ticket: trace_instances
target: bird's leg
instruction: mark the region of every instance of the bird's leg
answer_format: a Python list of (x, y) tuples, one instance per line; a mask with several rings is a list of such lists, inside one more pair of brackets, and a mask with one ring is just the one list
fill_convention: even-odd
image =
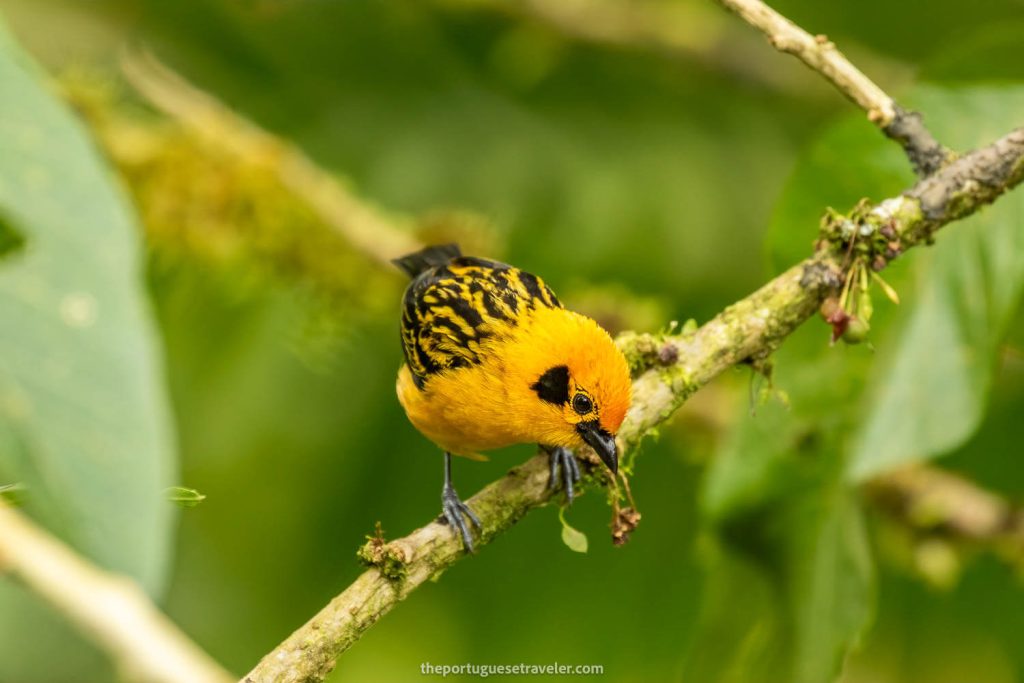
[(574, 484), (580, 481), (580, 471), (578, 463), (572, 451), (563, 447), (551, 447), (541, 446), (549, 455), (550, 472), (549, 488), (556, 488), (558, 481), (558, 470), (560, 465), (566, 492), (567, 503), (571, 504), (574, 498)]
[(450, 452), (445, 452), (444, 483), (442, 493), (442, 514), (449, 526), (460, 534), (466, 551), (472, 553), (474, 549), (471, 534), (462, 515), (468, 517), (477, 530), (481, 530), (481, 523), (479, 519), (469, 506), (460, 499), (451, 482), (451, 456)]

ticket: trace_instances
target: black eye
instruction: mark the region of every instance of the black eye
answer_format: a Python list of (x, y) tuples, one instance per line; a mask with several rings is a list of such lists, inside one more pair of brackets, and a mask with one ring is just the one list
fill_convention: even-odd
[(578, 414), (583, 415), (590, 413), (593, 409), (593, 405), (591, 399), (587, 396), (583, 394), (578, 394), (573, 398), (572, 407)]

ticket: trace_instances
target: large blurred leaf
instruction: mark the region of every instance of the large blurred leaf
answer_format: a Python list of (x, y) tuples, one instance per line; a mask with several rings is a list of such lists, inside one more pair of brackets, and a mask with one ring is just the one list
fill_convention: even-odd
[(815, 358), (828, 336), (824, 328), (806, 327), (789, 340), (778, 355), (790, 397), (790, 406), (777, 396), (751, 414), (748, 404), (708, 471), (701, 508), (717, 539), (716, 550), (707, 561), (711, 587), (706, 596), (701, 628), (687, 661), (687, 680), (740, 682), (781, 680), (814, 683), (834, 679), (844, 654), (861, 632), (872, 610), (873, 574), (857, 502), (843, 476), (842, 435), (849, 429), (849, 411), (843, 410), (841, 397), (861, 390), (857, 374), (843, 372), (846, 365), (861, 366), (871, 358), (863, 349), (850, 349)]
[[(160, 591), (166, 579), (173, 508), (162, 496), (174, 464), (169, 418), (151, 320), (143, 299), (137, 232), (130, 211), (89, 140), (69, 113), (39, 84), (41, 74), (14, 45), (0, 23), (0, 215), (9, 248), (0, 262), (0, 483), (22, 483), (27, 512), (101, 566), (136, 577), (152, 594)], [(18, 586), (0, 580), (0, 679), (9, 681), (104, 680), (103, 660), (72, 636), (63, 620)]]
[[(910, 305), (884, 340), (882, 355), (873, 370), (863, 423), (853, 449), (850, 474), (858, 480), (906, 461), (940, 456), (961, 444), (978, 428), (985, 409), (1000, 346), (1019, 303), (1024, 280), (1024, 193), (1017, 189), (990, 208), (941, 234), (937, 244), (927, 256), (917, 256), (915, 280), (906, 296)], [(913, 105), (929, 113), (928, 123), (939, 138), (962, 150), (982, 145), (1024, 123), (1024, 87), (976, 88), (957, 90), (926, 89), (916, 94)]]
[(727, 546), (715, 546), (706, 562), (709, 578), (697, 637), (691, 647), (683, 680), (725, 683), (787, 681), (795, 683), (819, 683), (834, 679), (848, 648), (859, 636), (873, 610), (874, 579), (861, 517), (850, 491), (839, 487), (814, 495), (807, 492), (780, 509), (765, 508), (759, 511), (776, 521), (762, 530), (753, 518), (731, 527), (733, 534), (753, 534), (759, 544), (774, 546), (768, 561)]
[(162, 497), (174, 464), (169, 416), (159, 365), (159, 350), (142, 289), (137, 231), (124, 198), (77, 121), (39, 84), (41, 74), (13, 44), (0, 24), (0, 215), (25, 240), (19, 251), (0, 260), (0, 481), (25, 483), (27, 511), (102, 566), (134, 576), (153, 592), (159, 591), (165, 578), (173, 510)]
[[(856, 641), (872, 610), (872, 570), (852, 487), (859, 478), (909, 459), (936, 456), (956, 447), (977, 428), (984, 408), (999, 343), (1017, 306), (1024, 277), (1024, 195), (1017, 192), (975, 218), (942, 231), (936, 247), (910, 254), (885, 273), (899, 288), (905, 302), (901, 308), (879, 302), (872, 323), (877, 354), (860, 347), (828, 346), (828, 328), (813, 320), (789, 340), (776, 356), (776, 385), (788, 394), (791, 409), (774, 400), (749, 417), (748, 406), (709, 471), (704, 492), (704, 513), (721, 545), (709, 568), (715, 584), (705, 600), (704, 623), (688, 662), (694, 680), (762, 681), (767, 680), (826, 681), (835, 678), (844, 655)], [(798, 166), (775, 215), (771, 233), (771, 254), (779, 267), (789, 265), (809, 249), (818, 216), (827, 205), (846, 210), (864, 195), (876, 201), (900, 191), (912, 181), (898, 150), (858, 117), (827, 130)], [(962, 150), (987, 142), (1024, 121), (1024, 89), (924, 90), (912, 99), (940, 138)], [(736, 597), (753, 584), (758, 599), (736, 612)]]
[[(909, 460), (940, 456), (964, 442), (977, 427), (983, 413), (1000, 342), (1019, 303), (1024, 279), (1024, 194), (1018, 190), (971, 218), (943, 231), (932, 249), (918, 249), (885, 274), (901, 291), (905, 304), (900, 311), (885, 310), (873, 323), (873, 336), (879, 351), (862, 409), (850, 465), (851, 476), (858, 480)], [(844, 210), (863, 197), (879, 200), (903, 190), (912, 181), (899, 149), (863, 123), (860, 116), (853, 116), (822, 134), (795, 171), (773, 219), (770, 248), (775, 267), (786, 266), (807, 250), (808, 233), (825, 205)], [(918, 89), (907, 101), (926, 114), (927, 124), (941, 140), (962, 151), (987, 143), (1024, 123), (1024, 87), (989, 86), (953, 89), (932, 87)]]
[(1024, 13), (1018, 9), (1012, 18), (987, 23), (962, 30), (960, 38), (945, 45), (922, 69), (921, 77), (927, 81), (943, 83), (948, 82), (1024, 82), (1024, 60), (1019, 58), (1024, 48)]

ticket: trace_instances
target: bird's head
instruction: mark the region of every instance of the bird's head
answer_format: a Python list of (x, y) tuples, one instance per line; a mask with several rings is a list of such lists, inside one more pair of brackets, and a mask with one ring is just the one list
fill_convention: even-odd
[(539, 442), (548, 445), (575, 447), (585, 443), (591, 446), (613, 472), (617, 472), (619, 455), (615, 438), (628, 410), (631, 399), (631, 383), (627, 362), (606, 331), (590, 318), (562, 309), (546, 312), (533, 328), (529, 377), (529, 386), (536, 410), (530, 412), (535, 416)]

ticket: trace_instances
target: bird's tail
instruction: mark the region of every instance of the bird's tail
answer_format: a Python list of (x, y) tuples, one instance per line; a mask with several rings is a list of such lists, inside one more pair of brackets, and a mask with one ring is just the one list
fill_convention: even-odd
[(428, 246), (421, 250), (392, 260), (392, 262), (412, 278), (431, 268), (448, 264), (452, 259), (461, 256), (461, 252), (457, 244), (452, 243), (440, 245)]

